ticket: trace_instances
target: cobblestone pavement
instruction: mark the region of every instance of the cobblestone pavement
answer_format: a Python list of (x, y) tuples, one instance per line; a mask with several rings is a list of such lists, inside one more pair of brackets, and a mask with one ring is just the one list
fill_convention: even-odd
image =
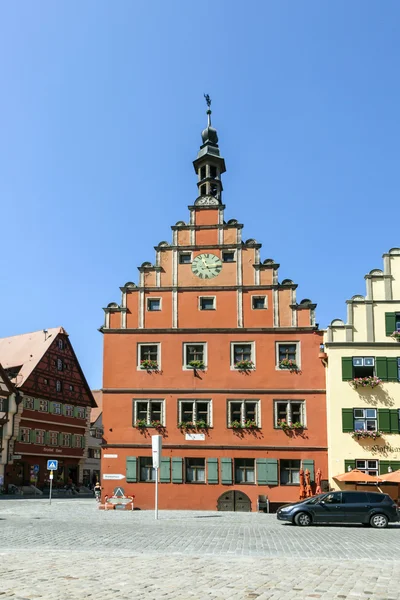
[(20, 500), (0, 501), (0, 600), (23, 600), (41, 598), (45, 600), (78, 600), (90, 598), (101, 600), (216, 600), (222, 599), (243, 600), (358, 599), (400, 600), (400, 523), (381, 531), (355, 526), (317, 526), (303, 529), (278, 522), (275, 515), (248, 513), (177, 512), (161, 511), (157, 522), (152, 512), (138, 511), (99, 511), (93, 500), (70, 499), (53, 501), (51, 506), (44, 500)]

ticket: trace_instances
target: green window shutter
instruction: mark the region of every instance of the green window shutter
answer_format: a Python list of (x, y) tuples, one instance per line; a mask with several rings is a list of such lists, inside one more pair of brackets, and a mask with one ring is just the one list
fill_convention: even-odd
[(216, 458), (208, 458), (207, 461), (207, 480), (208, 484), (218, 484), (218, 459)]
[(30, 443), (35, 443), (36, 441), (36, 430), (32, 429), (30, 431)]
[(182, 483), (183, 481), (183, 459), (180, 457), (172, 457), (172, 482), (175, 483)]
[(391, 421), (390, 414), (390, 410), (385, 408), (386, 409), (378, 409), (378, 430), (384, 432), (389, 432), (390, 434), (391, 428), (390, 430)]
[(352, 408), (343, 408), (342, 411), (342, 431), (345, 432), (352, 432), (354, 429), (354, 413)]
[(81, 448), (85, 448), (86, 444), (86, 439), (84, 435), (82, 435), (81, 438)]
[(278, 460), (276, 459), (267, 459), (267, 485), (271, 486), (274, 485), (278, 485)]
[(40, 400), (36, 398), (34, 400), (34, 410), (39, 410), (40, 402)]
[(399, 433), (399, 409), (390, 409), (390, 423), (391, 433)]
[(391, 461), (390, 464), (391, 467), (393, 472), (399, 470), (400, 470), (400, 461)]
[(388, 473), (388, 469), (391, 464), (389, 460), (379, 460), (379, 474), (384, 474)]
[(47, 431), (45, 433), (45, 445), (48, 445), (50, 441), (50, 433), (51, 432)]
[(388, 376), (387, 361), (386, 357), (376, 357), (375, 359), (376, 371), (376, 376), (383, 380), (383, 381), (387, 381), (388, 380)]
[(260, 459), (256, 459), (256, 464), (257, 484), (260, 485), (267, 485), (267, 459), (263, 458), (258, 458)]
[(66, 406), (67, 405), (63, 404), (61, 406), (61, 412), (63, 416), (66, 416)]
[(345, 381), (352, 380), (353, 378), (353, 368), (352, 357), (342, 357), (342, 380)]
[(349, 466), (350, 467), (352, 471), (354, 469), (356, 464), (355, 461), (356, 460), (346, 460), (344, 461), (344, 465), (345, 473), (349, 472), (348, 471)]
[(74, 448), (75, 446), (75, 441), (76, 435), (74, 434), (72, 434), (71, 439), (71, 447)]
[(76, 405), (73, 409), (74, 413), (73, 413), (75, 418), (77, 418), (78, 417), (79, 409)]
[(135, 483), (137, 480), (137, 458), (128, 456), (126, 459), (126, 481), (129, 483)]
[(54, 402), (51, 402), (50, 400), (49, 405), (49, 410), (50, 414), (54, 414)]
[(160, 470), (160, 482), (163, 483), (169, 483), (171, 478), (170, 473), (170, 458), (168, 457), (161, 457)]
[(222, 484), (229, 485), (231, 485), (233, 481), (232, 478), (232, 459), (230, 458), (221, 458), (221, 480)]
[(387, 360), (387, 369), (388, 381), (398, 381), (398, 370), (397, 357), (388, 357)]
[(396, 327), (396, 313), (392, 312), (390, 313), (385, 313), (386, 336), (389, 336), (395, 331)]
[(314, 482), (315, 478), (314, 473), (314, 460), (304, 460), (303, 459), (302, 464), (304, 471), (307, 469), (309, 470), (310, 474), (310, 478), (311, 482)]

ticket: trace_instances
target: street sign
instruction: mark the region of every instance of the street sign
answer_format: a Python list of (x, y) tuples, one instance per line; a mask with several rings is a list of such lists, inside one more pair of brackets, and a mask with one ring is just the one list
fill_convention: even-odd
[(103, 479), (106, 480), (121, 480), (125, 478), (125, 475), (119, 474), (103, 474)]
[(153, 468), (157, 470), (160, 466), (160, 462), (162, 446), (162, 436), (160, 435), (153, 435), (152, 438), (152, 452)]
[(33, 472), (35, 475), (38, 474), (38, 473), (40, 469), (39, 465), (33, 465)]
[(47, 461), (47, 469), (52, 471), (58, 469), (58, 460), (51, 459)]

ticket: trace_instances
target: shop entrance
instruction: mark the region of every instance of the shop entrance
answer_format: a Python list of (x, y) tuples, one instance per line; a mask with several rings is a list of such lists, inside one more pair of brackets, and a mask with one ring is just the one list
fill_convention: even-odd
[(78, 483), (78, 466), (68, 466), (68, 470), (67, 483), (71, 480), (73, 484), (77, 485)]
[(218, 511), (251, 512), (251, 502), (248, 496), (242, 492), (237, 490), (233, 490), (224, 493), (219, 497), (217, 507)]

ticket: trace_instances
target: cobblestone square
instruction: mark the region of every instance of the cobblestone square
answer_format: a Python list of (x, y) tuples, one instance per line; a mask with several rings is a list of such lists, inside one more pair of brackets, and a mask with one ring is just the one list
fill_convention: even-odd
[(103, 600), (182, 599), (284, 600), (313, 598), (350, 600), (363, 599), (399, 600), (400, 596), (400, 525), (393, 525), (382, 531), (356, 526), (317, 526), (303, 529), (278, 522), (275, 515), (248, 513), (188, 512), (161, 511), (157, 522), (152, 511), (99, 511), (93, 499), (74, 499), (49, 501), (41, 500), (4, 500), (0, 502), (0, 599), (5, 600), (24, 600), (38, 598), (46, 600), (71, 600), (94, 598)]

